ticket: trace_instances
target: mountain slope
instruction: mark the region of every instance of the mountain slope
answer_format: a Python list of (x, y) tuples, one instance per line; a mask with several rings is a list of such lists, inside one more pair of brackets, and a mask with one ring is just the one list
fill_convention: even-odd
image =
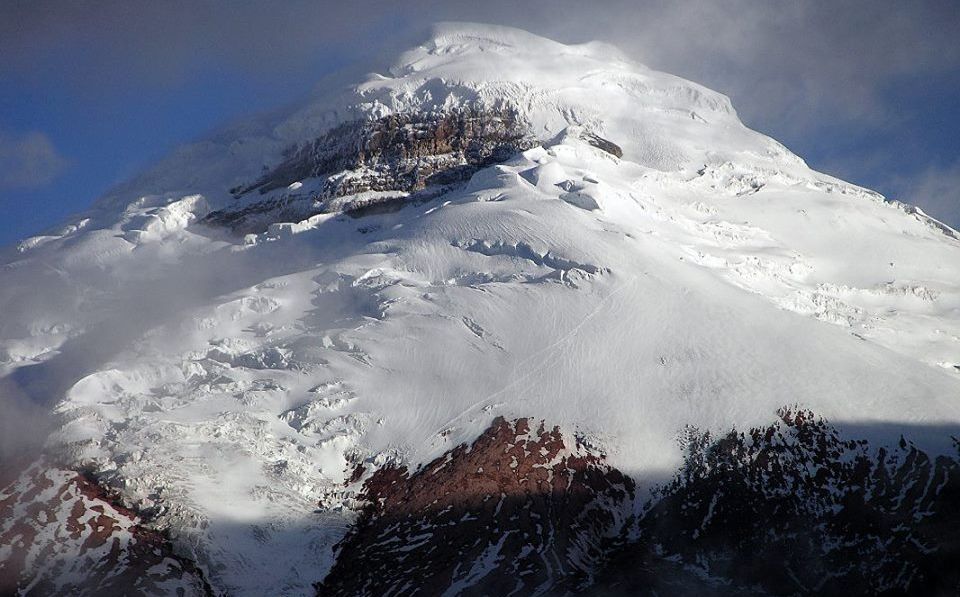
[(481, 436), (497, 417), (539, 419), (594, 450), (637, 485), (636, 508), (684, 462), (677, 438), (687, 424), (716, 432), (767, 425), (782, 406), (797, 404), (878, 445), (893, 445), (908, 430), (935, 425), (941, 430), (910, 435), (930, 455), (954, 454), (950, 433), (960, 422), (960, 246), (957, 233), (905, 205), (811, 170), (780, 144), (741, 125), (726, 97), (687, 81), (648, 69), (599, 44), (566, 46), (513, 29), (448, 23), (385, 70), (346, 85), (326, 88), (290, 112), (245, 122), (179, 151), (61, 229), (25, 241), (4, 256), (0, 282), (0, 376), (21, 398), (53, 407), (57, 423), (47, 449), (65, 468), (83, 468), (169, 537), (180, 556), (194, 561), (213, 590), (232, 594), (309, 593), (334, 564), (334, 548), (356, 519), (362, 483), (378, 470), (402, 465), (412, 471)]

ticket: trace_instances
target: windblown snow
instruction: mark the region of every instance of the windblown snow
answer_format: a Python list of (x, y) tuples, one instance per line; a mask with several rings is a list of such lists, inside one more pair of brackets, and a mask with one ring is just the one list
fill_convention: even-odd
[[(719, 430), (766, 423), (782, 405), (800, 404), (839, 424), (875, 429), (880, 441), (894, 440), (907, 424), (960, 424), (960, 236), (915, 208), (814, 171), (779, 143), (742, 125), (726, 97), (696, 84), (645, 68), (605, 44), (564, 45), (513, 29), (449, 23), (387, 68), (352, 82), (334, 78), (298, 109), (242, 123), (180, 150), (63, 227), (7, 251), (0, 274), (0, 376), (30, 399), (54, 407), (60, 426), (47, 443), (55, 451), (111, 480), (131, 504), (156, 513), (182, 550), (192, 553), (215, 587), (233, 594), (308, 593), (332, 562), (332, 548), (354, 518), (343, 484), (358, 462), (422, 464), (480, 433), (496, 416), (547, 418), (603, 447), (611, 463), (647, 487), (677, 467), (677, 433), (687, 424)], [(333, 211), (240, 237), (199, 222), (207, 213), (251, 200), (228, 192), (279, 162), (286, 148), (315, 138), (341, 123), (411, 111), (444, 111), (464, 106), (516, 110), (538, 144), (505, 162), (481, 169), (465, 184), (428, 201), (357, 218)], [(622, 159), (588, 142), (593, 135), (622, 148)], [(274, 194), (310, 187), (306, 179)]]

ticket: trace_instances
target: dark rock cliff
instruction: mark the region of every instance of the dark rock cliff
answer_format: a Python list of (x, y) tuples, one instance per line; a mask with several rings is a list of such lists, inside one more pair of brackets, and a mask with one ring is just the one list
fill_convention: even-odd
[(633, 574), (637, 564), (649, 558), (650, 553), (664, 554), (721, 582), (727, 593), (755, 592), (779, 595), (815, 594), (820, 595), (960, 595), (960, 461), (944, 456), (933, 458), (903, 439), (892, 449), (873, 449), (866, 441), (843, 438), (835, 428), (806, 410), (783, 409), (776, 423), (744, 432), (732, 431), (718, 438), (688, 428), (685, 465), (672, 482), (662, 487), (637, 524), (638, 541), (625, 541), (595, 588), (609, 590), (618, 587), (628, 594), (647, 582)]
[(497, 421), (471, 446), (459, 447), (415, 473), (395, 468), (380, 469), (366, 480), (363, 495), (371, 502), (354, 531), (342, 542), (336, 566), (317, 590), (321, 595), (437, 595), (444, 594), (489, 595), (523, 594), (674, 595), (742, 594), (773, 595), (831, 594), (960, 595), (960, 461), (947, 457), (932, 458), (905, 440), (892, 449), (873, 449), (866, 441), (849, 439), (811, 412), (784, 408), (773, 425), (715, 437), (690, 428), (684, 433), (685, 463), (673, 480), (655, 490), (652, 501), (632, 511), (632, 481), (603, 463), (602, 455), (562, 455), (563, 440), (557, 429), (532, 431), (529, 421)]
[[(470, 445), (463, 444), (414, 472), (394, 465), (370, 471), (358, 466), (349, 484), (362, 485), (363, 510), (354, 528), (339, 544), (335, 566), (316, 588), (320, 595), (506, 595), (510, 594), (685, 595), (960, 595), (960, 460), (953, 456), (932, 457), (904, 439), (892, 447), (877, 448), (843, 434), (811, 412), (785, 408), (771, 425), (716, 436), (690, 428), (683, 433), (684, 463), (673, 479), (655, 489), (647, 504), (638, 504), (633, 480), (605, 463), (604, 455), (538, 421), (499, 419)], [(40, 460), (0, 490), (0, 594), (105, 594), (150, 595), (176, 590), (187, 596), (213, 592), (191, 560), (178, 556), (168, 538), (130, 511), (93, 478)]]
[(633, 503), (633, 481), (603, 463), (603, 457), (578, 448), (569, 449), (560, 431), (523, 419), (511, 423), (500, 418), (470, 446), (463, 445), (412, 474), (404, 468), (386, 468), (376, 471), (364, 484), (364, 496), (370, 503), (353, 532), (343, 541), (336, 565), (317, 591), (323, 595), (440, 594), (449, 589), (455, 594), (483, 595), (530, 594), (536, 591), (587, 584), (603, 557), (607, 538), (617, 536)]
[[(283, 161), (252, 183), (231, 189), (235, 197), (244, 198), (253, 193), (270, 196), (260, 201), (245, 201), (243, 208), (229, 208), (213, 212), (206, 217), (205, 223), (230, 227), (238, 232), (261, 231), (265, 226), (264, 213), (273, 218), (300, 219), (325, 211), (325, 202), (333, 198), (371, 191), (394, 193), (393, 199), (402, 200), (412, 193), (430, 195), (429, 191), (439, 192), (466, 180), (480, 168), (503, 161), (537, 144), (529, 136), (526, 126), (512, 110), (483, 110), (466, 108), (441, 112), (396, 114), (372, 120), (349, 122), (334, 128), (310, 143), (289, 148)], [(312, 179), (320, 181), (308, 193), (298, 192), (274, 193), (294, 183)]]

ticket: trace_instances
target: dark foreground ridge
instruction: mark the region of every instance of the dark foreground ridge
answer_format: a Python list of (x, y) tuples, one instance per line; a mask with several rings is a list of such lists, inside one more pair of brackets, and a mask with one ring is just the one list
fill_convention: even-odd
[[(684, 463), (673, 479), (647, 494), (579, 438), (531, 419), (497, 420), (471, 445), (461, 445), (414, 472), (395, 465), (368, 471), (359, 466), (350, 482), (361, 486), (365, 505), (355, 527), (340, 543), (334, 568), (316, 587), (318, 595), (664, 595), (960, 595), (960, 460), (955, 456), (933, 458), (904, 439), (892, 447), (875, 447), (847, 436), (807, 410), (783, 409), (771, 425), (714, 436), (690, 427), (683, 432)], [(216, 595), (197, 566), (177, 552), (168, 537), (89, 475), (64, 469), (42, 457), (0, 490), (0, 595)]]
[(513, 423), (499, 419), (471, 447), (461, 446), (411, 475), (405, 468), (382, 468), (367, 479), (363, 487), (369, 505), (352, 533), (343, 540), (335, 567), (317, 588), (320, 595), (437, 595), (445, 593), (472, 595), (541, 594), (759, 594), (788, 595), (821, 594), (954, 595), (960, 593), (960, 466), (956, 458), (932, 458), (903, 439), (894, 449), (872, 449), (866, 441), (843, 439), (834, 427), (809, 412), (784, 408), (773, 425), (716, 437), (688, 428), (684, 435), (685, 463), (678, 475), (632, 516), (634, 488), (631, 480), (603, 463), (603, 455), (590, 454), (560, 434), (524, 419)]
[(635, 574), (636, 566), (656, 553), (683, 563), (702, 577), (717, 580), (716, 593), (795, 595), (960, 595), (960, 461), (943, 456), (933, 459), (902, 438), (896, 447), (873, 449), (866, 441), (843, 439), (835, 428), (806, 410), (782, 409), (779, 420), (769, 426), (717, 437), (688, 428), (685, 435), (685, 464), (673, 481), (661, 489), (636, 522), (637, 541), (625, 541), (611, 558), (595, 588), (600, 592), (642, 593), (644, 580)]
[(335, 566), (317, 592), (323, 595), (441, 594), (448, 589), (472, 593), (480, 586), (490, 595), (529, 594), (538, 587), (587, 583), (604, 555), (607, 538), (619, 534), (629, 514), (634, 494), (633, 481), (603, 463), (603, 458), (574, 443), (569, 446), (557, 428), (549, 429), (525, 419), (509, 422), (500, 418), (469, 447), (462, 445), (411, 475), (405, 468), (381, 468), (364, 482), (364, 494), (369, 504), (351, 535), (343, 543)]

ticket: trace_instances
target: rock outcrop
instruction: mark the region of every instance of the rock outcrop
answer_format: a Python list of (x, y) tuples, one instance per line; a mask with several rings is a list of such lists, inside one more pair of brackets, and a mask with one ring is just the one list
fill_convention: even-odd
[(605, 553), (605, 542), (619, 533), (632, 505), (634, 482), (603, 462), (603, 456), (591, 452), (559, 431), (527, 419), (510, 422), (500, 418), (470, 446), (462, 445), (412, 474), (404, 468), (389, 467), (377, 470), (363, 483), (363, 495), (369, 503), (353, 532), (342, 543), (336, 565), (317, 591), (322, 595), (363, 595), (412, 594), (415, 586), (421, 594), (521, 594), (587, 585)]
[[(367, 475), (362, 494), (369, 503), (356, 527), (341, 543), (337, 564), (317, 590), (321, 595), (428, 594), (541, 594), (656, 595), (754, 594), (758, 595), (847, 594), (955, 595), (960, 589), (960, 461), (946, 456), (932, 458), (905, 440), (892, 449), (873, 449), (865, 440), (848, 439), (808, 410), (782, 409), (779, 420), (768, 426), (716, 437), (691, 428), (684, 431), (685, 463), (672, 481), (654, 490), (652, 500), (633, 511), (634, 482), (579, 445), (571, 446), (559, 431), (524, 419), (512, 423), (499, 418), (472, 446), (462, 445), (414, 473), (391, 466)], [(365, 476), (359, 468), (352, 482)]]
[(829, 595), (960, 595), (960, 461), (944, 456), (933, 458), (904, 440), (892, 449), (872, 449), (866, 441), (846, 439), (833, 427), (807, 410), (784, 409), (774, 424), (718, 437), (687, 429), (685, 465), (673, 481), (660, 489), (632, 532), (640, 540), (627, 540), (611, 559), (594, 590), (601, 593), (635, 594), (650, 586), (643, 570), (654, 554), (679, 563), (712, 581), (719, 593), (791, 595), (806, 594)]
[[(395, 114), (376, 119), (349, 122), (336, 127), (308, 144), (288, 148), (283, 161), (252, 183), (231, 189), (237, 199), (256, 193), (267, 196), (262, 201), (244, 202), (243, 207), (215, 211), (205, 218), (206, 223), (230, 227), (238, 232), (259, 231), (266, 227), (265, 213), (273, 216), (269, 221), (300, 219), (329, 210), (331, 199), (371, 192), (379, 195), (352, 203), (353, 208), (369, 208), (372, 203), (404, 200), (411, 194), (432, 196), (466, 180), (480, 168), (504, 161), (537, 143), (528, 136), (527, 128), (514, 111), (507, 109), (496, 111), (464, 108), (441, 112), (414, 112)], [(314, 179), (307, 191), (291, 187)]]
[(91, 478), (81, 473), (57, 467), (45, 459), (40, 459), (0, 491), (0, 595), (46, 596), (65, 595), (161, 595), (199, 596), (213, 594), (200, 570), (187, 559), (176, 554), (164, 533), (145, 526), (137, 514), (123, 506)]
[[(360, 487), (362, 509), (356, 525), (339, 544), (335, 566), (316, 588), (319, 595), (495, 594), (700, 595), (714, 594), (777, 595), (822, 594), (956, 595), (960, 587), (960, 460), (947, 456), (931, 457), (904, 439), (895, 447), (874, 449), (867, 441), (848, 438), (809, 411), (783, 408), (773, 425), (716, 436), (689, 427), (684, 433), (685, 462), (672, 481), (654, 489), (645, 505), (636, 501), (637, 490), (632, 479), (606, 464), (603, 454), (555, 428), (529, 419), (497, 420), (470, 445), (461, 445), (414, 472), (393, 464), (372, 471), (358, 465), (347, 485)], [(0, 594), (44, 595), (149, 594), (207, 595), (213, 592), (200, 569), (175, 551), (171, 541), (89, 476), (58, 467), (42, 458), (0, 491)]]

